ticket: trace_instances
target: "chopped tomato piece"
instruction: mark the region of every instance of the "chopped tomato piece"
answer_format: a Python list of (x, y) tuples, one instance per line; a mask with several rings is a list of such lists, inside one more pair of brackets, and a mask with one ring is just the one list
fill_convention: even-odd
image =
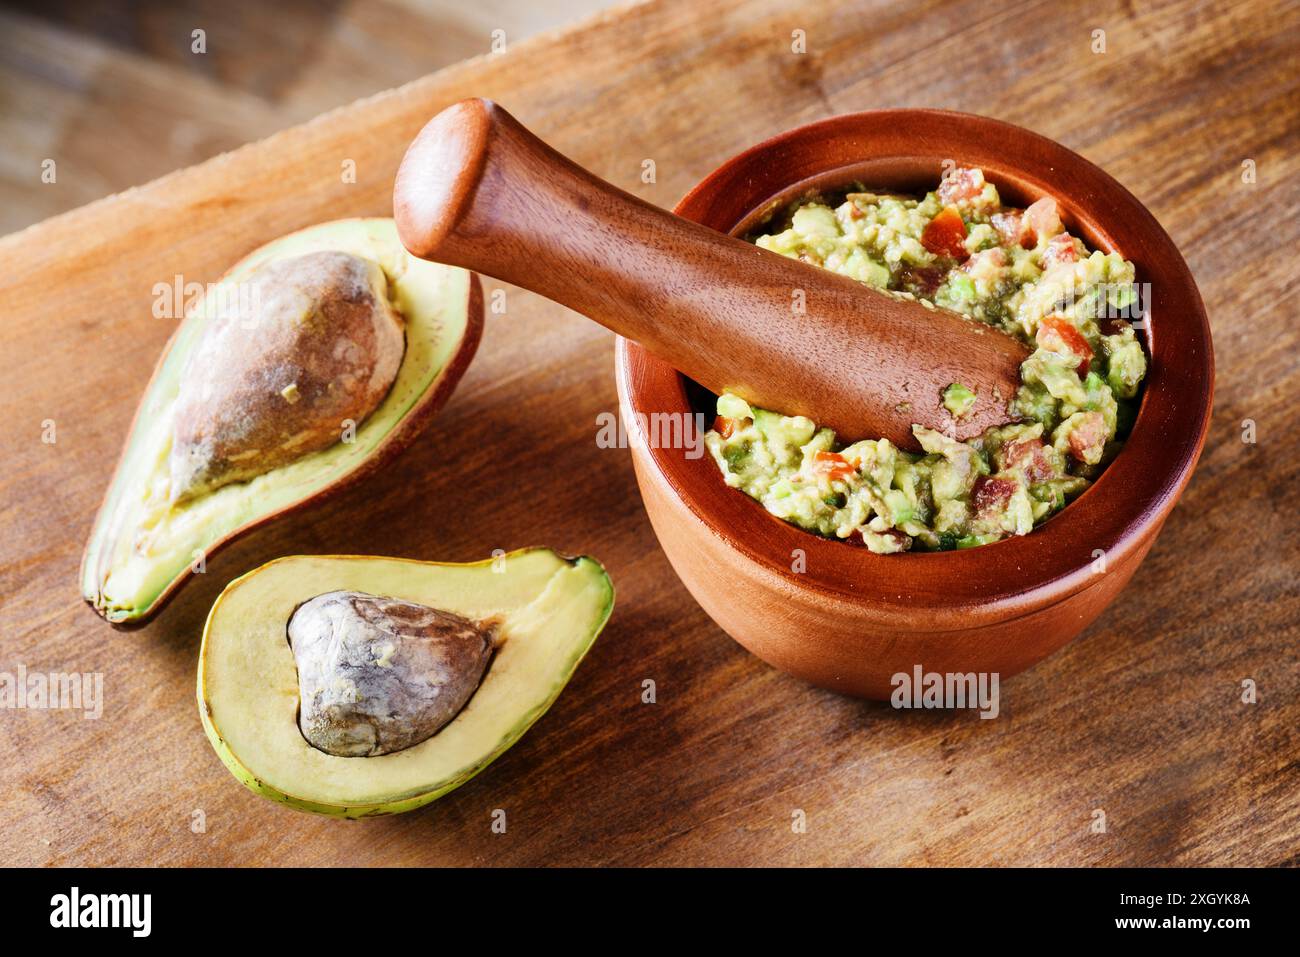
[(1023, 439), (1010, 441), (1001, 450), (1003, 470), (1019, 469), (1030, 484), (1041, 482), (1053, 477), (1054, 471), (1042, 441), (1038, 439)]
[(1080, 461), (1086, 463), (1096, 463), (1100, 458), (1107, 435), (1107, 428), (1103, 415), (1097, 411), (1084, 412), (1083, 417), (1070, 433), (1068, 438), (1071, 454)]
[(1074, 238), (1067, 233), (1063, 233), (1052, 238), (1043, 253), (1041, 259), (1042, 269), (1047, 270), (1062, 263), (1073, 263), (1079, 260)]
[(1007, 210), (994, 214), (990, 218), (990, 222), (998, 234), (1000, 241), (1007, 246), (1019, 241), (1022, 224), (1022, 213), (1018, 210)]
[(909, 267), (900, 274), (900, 280), (904, 290), (921, 298), (932, 299), (947, 277), (949, 272), (947, 268), (939, 266)]
[(959, 260), (965, 260), (969, 254), (963, 243), (968, 233), (960, 214), (954, 206), (947, 206), (924, 227), (921, 239), (922, 246), (934, 254), (951, 256)]
[(983, 516), (1002, 513), (1019, 486), (1015, 479), (989, 476), (979, 476), (972, 487), (972, 504), (977, 514)]
[(940, 200), (947, 204), (954, 204), (975, 199), (982, 193), (985, 181), (981, 169), (963, 168), (958, 167), (953, 169), (943, 177), (937, 190)]
[(883, 538), (892, 540), (896, 547), (896, 551), (905, 551), (910, 550), (912, 543), (911, 537), (901, 530), (894, 528), (890, 528), (876, 534)]
[(856, 467), (840, 454), (826, 451), (815, 451), (811, 460), (811, 470), (814, 475), (823, 476), (831, 480), (844, 480), (856, 473)]
[(1023, 213), (1019, 238), (1021, 246), (1027, 249), (1033, 248), (1043, 241), (1049, 239), (1063, 230), (1055, 200), (1045, 197), (1034, 202)]
[(1041, 321), (1036, 334), (1036, 342), (1038, 346), (1059, 355), (1076, 357), (1079, 361), (1077, 372), (1082, 377), (1087, 375), (1093, 351), (1087, 340), (1069, 320), (1061, 316), (1050, 316)]
[(738, 425), (737, 420), (727, 417), (721, 416), (717, 416), (713, 424), (713, 430), (720, 434), (722, 438), (726, 439), (731, 437)]

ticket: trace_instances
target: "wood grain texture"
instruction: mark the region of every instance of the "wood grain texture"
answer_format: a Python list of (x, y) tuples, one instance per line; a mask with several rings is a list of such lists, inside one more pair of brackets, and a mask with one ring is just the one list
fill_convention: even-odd
[[(0, 241), (0, 353), (18, 366), (0, 394), (6, 457), (0, 485), (0, 670), (102, 671), (106, 706), (99, 722), (66, 712), (0, 711), (0, 858), (8, 863), (419, 864), (1300, 864), (1300, 689), (1295, 392), (1300, 385), (1290, 301), (1298, 289), (1300, 109), (1300, 11), (1285, 3), (1100, 5), (951, 3), (761, 3), (649, 3), (464, 64)], [(759, 663), (713, 627), (675, 578), (647, 527), (626, 451), (598, 448), (596, 415), (615, 409), (611, 334), (555, 305), (513, 288), (456, 395), (417, 443), (373, 481), (284, 525), (260, 530), (220, 555), (155, 624), (135, 634), (116, 634), (81, 604), (75, 578), (80, 550), (136, 402), (173, 323), (151, 317), (154, 282), (209, 280), (261, 241), (325, 218), (385, 213), (394, 170), (410, 138), (439, 108), (470, 94), (494, 98), (579, 164), (662, 207), (743, 146), (811, 118), (880, 106), (937, 106), (986, 114), (1035, 129), (1085, 154), (1143, 199), (1185, 252), (1214, 323), (1218, 378), (1216, 415), (1198, 473), (1134, 581), (1083, 638), (1002, 687), (1002, 716), (895, 711), (813, 690)], [(420, 813), (354, 824), (311, 818), (256, 798), (227, 775), (203, 737), (194, 703), (195, 652), (205, 611), (225, 581), (274, 556), (298, 552), (368, 552), (461, 562), (530, 543), (594, 554), (606, 564), (619, 592), (613, 619), (563, 697), (519, 745), (468, 785)], [(640, 183), (642, 159), (656, 159), (658, 183)], [(808, 53), (789, 52), (793, 29), (806, 30)], [(1257, 682), (1258, 704), (1240, 702), (1242, 680)], [(358, 183), (339, 182), (344, 159), (357, 161)], [(490, 832), (494, 808), (508, 811), (507, 833)], [(1106, 812), (1107, 833), (1089, 833), (1094, 809)], [(640, 703), (644, 680), (656, 681), (657, 704)], [(1091, 52), (1093, 29), (1105, 29), (1107, 53)], [(40, 442), (45, 419), (57, 423), (57, 444)], [(1258, 442), (1241, 441), (1244, 419), (1254, 420)], [(1258, 181), (1242, 183), (1242, 161), (1253, 160)], [(795, 811), (807, 814), (807, 833), (791, 831)]]

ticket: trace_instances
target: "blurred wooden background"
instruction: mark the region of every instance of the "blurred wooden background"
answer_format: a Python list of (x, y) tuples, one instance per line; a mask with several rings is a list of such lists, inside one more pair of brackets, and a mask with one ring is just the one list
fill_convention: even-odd
[[(250, 142), (364, 96), (402, 84), (457, 61), (491, 52), (494, 31), (503, 30), (506, 44), (579, 19), (612, 4), (612, 0), (476, 0), (471, 4), (446, 0), (202, 0), (4, 0), (0, 12), (0, 235)], [(56, 183), (41, 182), (41, 163), (48, 158), (57, 158)], [(194, 30), (205, 30), (206, 53), (192, 53)]]

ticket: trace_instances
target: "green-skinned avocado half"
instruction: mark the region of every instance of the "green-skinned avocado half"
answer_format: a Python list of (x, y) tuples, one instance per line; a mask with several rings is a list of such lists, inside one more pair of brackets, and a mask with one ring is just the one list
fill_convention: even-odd
[(512, 745), (555, 701), (608, 619), (614, 603), (613, 587), (602, 566), (591, 557), (567, 558), (547, 549), (533, 547), (467, 565), (357, 556), (293, 556), (270, 562), (232, 582), (217, 598), (206, 622), (199, 659), (197, 692), (201, 721), (214, 748), (233, 775), (254, 792), (298, 809), (349, 819), (396, 813), (423, 806), (466, 782)]
[(169, 343), (146, 390), (86, 548), (81, 571), (82, 596), (107, 620), (122, 627), (144, 623), (219, 547), (252, 528), (334, 492), (369, 473), (407, 445), (450, 394), (477, 348), (484, 319), (479, 278), (468, 271), (415, 259), (401, 246), (392, 219), (368, 218), (323, 223), (277, 239), (240, 260), (189, 309)]

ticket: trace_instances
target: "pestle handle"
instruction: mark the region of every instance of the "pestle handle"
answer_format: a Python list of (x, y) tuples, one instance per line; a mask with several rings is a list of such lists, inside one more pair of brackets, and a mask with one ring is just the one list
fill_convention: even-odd
[[(1026, 348), (1008, 335), (959, 315), (875, 290), (844, 276), (779, 255), (673, 215), (602, 181), (543, 143), (498, 105), (472, 98), (445, 109), (427, 124), (407, 151), (395, 182), (394, 213), (401, 241), (414, 256), (470, 269), (531, 290), (577, 311), (641, 345), (711, 391), (732, 391), (758, 407), (807, 416), (836, 430), (844, 441), (885, 436), (902, 448), (917, 449), (910, 425), (916, 422), (965, 439), (1012, 420), (1006, 405), (1016, 392)], [(976, 403), (957, 421), (942, 404), (942, 390), (957, 381), (975, 390)]]

